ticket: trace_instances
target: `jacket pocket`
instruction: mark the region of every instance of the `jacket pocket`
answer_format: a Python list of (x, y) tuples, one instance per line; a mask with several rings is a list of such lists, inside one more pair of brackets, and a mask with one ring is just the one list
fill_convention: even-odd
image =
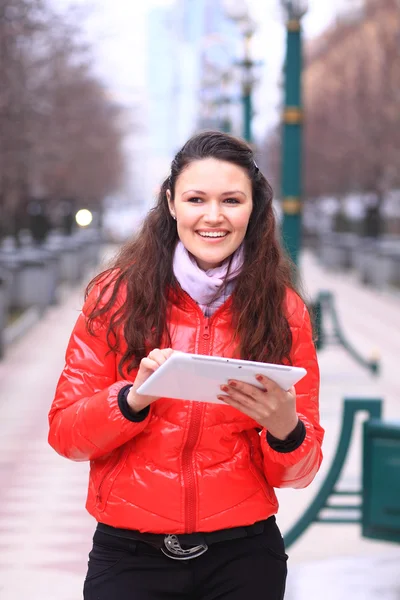
[(109, 463), (103, 472), (97, 488), (96, 497), (96, 506), (99, 511), (104, 511), (112, 488), (115, 481), (121, 471), (125, 465), (128, 456), (129, 450), (128, 444), (119, 449), (119, 451), (115, 452), (115, 456), (110, 457)]
[(254, 478), (256, 479), (259, 485), (267, 499), (271, 504), (275, 504), (276, 501), (271, 492), (272, 491), (264, 475), (264, 474), (258, 466), (255, 458), (255, 454), (258, 450), (254, 448), (254, 444), (248, 431), (244, 431), (243, 434), (244, 440), (248, 449), (249, 457), (249, 469)]

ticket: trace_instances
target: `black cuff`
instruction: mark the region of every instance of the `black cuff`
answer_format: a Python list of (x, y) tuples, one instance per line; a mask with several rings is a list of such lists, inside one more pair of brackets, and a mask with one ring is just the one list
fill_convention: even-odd
[(146, 419), (148, 415), (150, 410), (150, 406), (146, 407), (137, 413), (134, 413), (130, 407), (127, 401), (127, 396), (132, 386), (133, 385), (127, 385), (120, 390), (118, 394), (118, 405), (124, 417), (129, 420), (133, 422), (140, 422)]
[(266, 437), (269, 445), (272, 449), (278, 452), (285, 453), (292, 452), (301, 446), (306, 436), (306, 429), (304, 423), (299, 419), (297, 424), (295, 428), (284, 441), (276, 438), (267, 431)]

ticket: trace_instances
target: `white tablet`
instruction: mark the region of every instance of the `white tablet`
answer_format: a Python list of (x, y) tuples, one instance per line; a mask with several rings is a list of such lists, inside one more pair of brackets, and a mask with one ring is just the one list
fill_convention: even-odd
[(175, 352), (138, 388), (137, 393), (145, 395), (195, 401), (225, 404), (216, 397), (222, 393), (220, 386), (227, 383), (229, 379), (234, 379), (252, 384), (262, 389), (262, 385), (256, 380), (256, 374), (264, 374), (285, 390), (287, 390), (307, 374), (305, 368), (248, 361), (219, 357), (206, 356), (179, 352)]

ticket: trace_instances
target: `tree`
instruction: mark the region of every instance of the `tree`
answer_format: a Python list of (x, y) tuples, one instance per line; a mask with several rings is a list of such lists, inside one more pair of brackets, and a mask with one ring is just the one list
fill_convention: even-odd
[[(400, 48), (399, 44), (400, 26), (400, 17), (396, 0), (367, 0), (362, 14), (356, 18), (338, 23), (334, 29), (324, 35), (314, 56), (309, 56), (305, 76), (306, 119), (305, 128), (305, 183), (306, 195), (312, 197), (331, 194), (341, 197), (351, 192), (368, 193), (376, 199), (372, 209), (374, 219), (379, 219), (379, 215), (386, 193), (400, 183), (400, 155), (398, 151), (400, 139), (398, 116), (400, 112)], [(379, 234), (379, 224), (374, 233)]]
[(89, 49), (78, 41), (79, 28), (76, 23), (55, 14), (43, 0), (0, 0), (0, 78), (2, 85), (0, 92), (0, 235), (15, 233), (27, 223), (27, 205), (32, 198), (46, 198), (48, 207), (67, 197), (72, 197), (83, 204), (99, 205), (105, 196), (118, 189), (124, 174), (122, 111), (110, 97), (102, 84), (92, 73)]

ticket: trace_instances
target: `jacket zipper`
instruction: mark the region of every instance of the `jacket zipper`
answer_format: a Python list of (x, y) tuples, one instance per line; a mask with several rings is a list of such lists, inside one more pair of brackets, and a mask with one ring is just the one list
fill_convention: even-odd
[(192, 460), (193, 456), (193, 450), (198, 440), (200, 427), (202, 408), (200, 403), (193, 403), (191, 412), (189, 429), (187, 439), (182, 454), (182, 459), (183, 473), (185, 492), (185, 531), (188, 533), (195, 531), (196, 525), (197, 502), (196, 493), (196, 479)]
[(209, 339), (210, 341), (210, 327), (209, 323), (210, 319), (206, 318), (204, 325), (202, 336), (203, 348), (202, 348), (204, 356), (205, 354), (206, 356), (209, 352), (210, 347), (209, 349), (210, 344)]
[[(196, 480), (192, 459), (193, 459), (193, 451), (198, 441), (202, 416), (204, 407), (201, 403), (195, 402), (191, 404), (190, 422), (187, 438), (182, 453), (182, 466), (185, 491), (185, 533), (196, 531), (197, 513)], [(210, 326), (216, 315), (224, 310), (225, 305), (220, 306), (211, 317), (205, 317), (202, 311), (196, 302), (192, 299), (188, 293), (182, 290), (182, 292), (189, 301), (192, 306), (197, 312), (201, 327), (200, 335), (196, 343), (195, 352), (205, 355), (209, 355), (211, 347), (211, 337)]]
[[(182, 452), (182, 458), (183, 474), (185, 490), (185, 531), (188, 533), (195, 531), (196, 527), (197, 513), (196, 478), (193, 462), (193, 451), (198, 441), (203, 410), (203, 404), (194, 401), (191, 405), (190, 423), (186, 442)], [(210, 350), (210, 319), (201, 315), (201, 332), (196, 349), (197, 354), (201, 350), (201, 354), (208, 355)]]

